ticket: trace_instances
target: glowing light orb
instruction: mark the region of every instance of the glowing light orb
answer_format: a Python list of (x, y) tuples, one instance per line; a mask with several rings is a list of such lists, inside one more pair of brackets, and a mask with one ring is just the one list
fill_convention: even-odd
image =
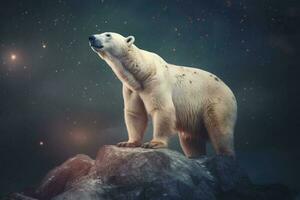
[(11, 58), (12, 61), (16, 60), (17, 58), (16, 54), (11, 54), (10, 58)]
[(41, 140), (39, 143), (40, 146), (43, 146), (44, 144), (43, 140), (42, 142)]
[(43, 48), (45, 49), (47, 47), (46, 44), (43, 44), (42, 47)]

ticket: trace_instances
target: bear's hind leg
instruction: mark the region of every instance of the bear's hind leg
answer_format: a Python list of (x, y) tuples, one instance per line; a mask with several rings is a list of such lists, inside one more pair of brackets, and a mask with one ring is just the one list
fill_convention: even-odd
[(179, 132), (179, 137), (181, 146), (184, 153), (188, 158), (196, 158), (202, 155), (205, 155), (206, 153), (206, 142), (204, 138), (200, 138), (202, 137), (196, 135), (183, 132)]
[(208, 106), (206, 112), (204, 116), (204, 120), (206, 129), (212, 144), (215, 150), (216, 154), (221, 155), (219, 154), (234, 156), (234, 141), (233, 134), (236, 117), (236, 111), (234, 108), (230, 109), (221, 104), (210, 104), (212, 105)]

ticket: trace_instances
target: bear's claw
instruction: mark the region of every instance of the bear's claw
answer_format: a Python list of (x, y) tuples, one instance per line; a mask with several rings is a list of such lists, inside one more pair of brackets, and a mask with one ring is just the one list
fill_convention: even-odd
[(165, 143), (158, 141), (152, 141), (144, 143), (141, 147), (144, 148), (158, 149), (159, 148), (167, 148), (167, 145)]
[(131, 148), (135, 147), (139, 147), (142, 145), (140, 143), (136, 142), (120, 142), (119, 144), (118, 142), (116, 146), (119, 147), (127, 147)]

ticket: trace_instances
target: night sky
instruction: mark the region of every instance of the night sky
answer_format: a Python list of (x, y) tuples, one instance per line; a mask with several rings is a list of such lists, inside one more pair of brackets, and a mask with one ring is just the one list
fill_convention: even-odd
[[(55, 0), (47, 1), (35, 0), (1, 1), (0, 10), (0, 155), (0, 194), (17, 191), (35, 184), (51, 169), (73, 155), (83, 153), (94, 157), (101, 146), (105, 144), (114, 144), (126, 139), (127, 135), (123, 118), (123, 102), (121, 90), (122, 85), (109, 68), (88, 46), (88, 35), (109, 31), (117, 32), (125, 36), (134, 35), (136, 45), (143, 49), (156, 52), (167, 61), (174, 64), (198, 67), (216, 74), (226, 82), (236, 95), (238, 103), (238, 119), (235, 134), (235, 143), (238, 160), (256, 183), (283, 183), (295, 189), (300, 189), (299, 177), (300, 162), (299, 101), (299, 56), (296, 52), (300, 43), (300, 30), (299, 1), (295, 0), (172, 0), (137, 0), (133, 1), (95, 0), (86, 1), (72, 0)], [(181, 151), (175, 136), (172, 141), (171, 148)], [(147, 139), (151, 138), (151, 127), (147, 133)]]

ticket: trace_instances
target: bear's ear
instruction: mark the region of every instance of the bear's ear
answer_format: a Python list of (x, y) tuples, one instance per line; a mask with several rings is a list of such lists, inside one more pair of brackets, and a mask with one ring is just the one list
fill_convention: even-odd
[(126, 39), (126, 44), (127, 42), (128, 46), (130, 46), (134, 43), (135, 39), (134, 36), (128, 36)]

